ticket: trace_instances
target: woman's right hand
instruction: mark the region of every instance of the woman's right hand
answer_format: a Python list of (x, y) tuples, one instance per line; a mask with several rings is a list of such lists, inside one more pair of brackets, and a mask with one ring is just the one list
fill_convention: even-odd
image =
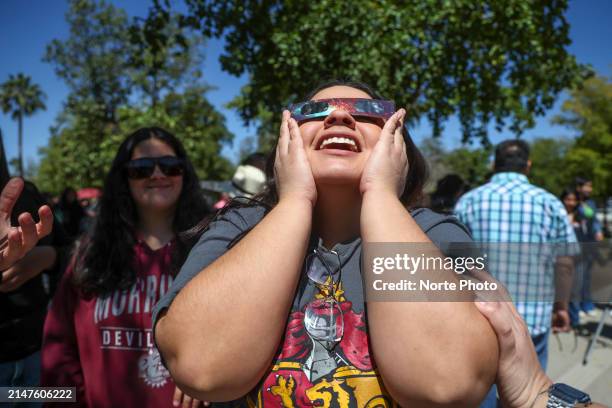
[(277, 190), (279, 198), (279, 202), (291, 198), (296, 198), (299, 200), (306, 201), (314, 207), (317, 199), (317, 191), (309, 161), (306, 155), (300, 130), (296, 121), (290, 117), (289, 111), (284, 110), (282, 118), (279, 140), (276, 151), (276, 156), (274, 170)]
[(391, 116), (386, 122), (367, 162), (362, 174), (360, 186), (361, 193), (365, 195), (368, 191), (387, 192), (397, 197), (401, 196), (406, 184), (406, 180), (409, 168), (409, 163), (407, 157), (405, 141), (402, 133), (403, 123), (406, 113), (405, 109), (400, 109)]

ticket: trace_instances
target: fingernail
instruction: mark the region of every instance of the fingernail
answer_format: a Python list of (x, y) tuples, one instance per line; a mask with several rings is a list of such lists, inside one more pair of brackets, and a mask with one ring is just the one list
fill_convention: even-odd
[(30, 217), (24, 217), (18, 221), (22, 224), (26, 224), (26, 225), (35, 223), (34, 222), (34, 220)]
[(175, 407), (179, 406), (179, 402), (175, 400), (173, 402), (173, 406), (175, 406)]

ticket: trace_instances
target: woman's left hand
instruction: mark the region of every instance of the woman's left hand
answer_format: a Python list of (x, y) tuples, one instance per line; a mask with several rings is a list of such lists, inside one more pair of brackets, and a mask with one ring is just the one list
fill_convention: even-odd
[(366, 164), (361, 178), (360, 189), (362, 196), (367, 192), (375, 191), (378, 192), (389, 192), (399, 197), (404, 189), (408, 172), (409, 164), (407, 159), (405, 142), (402, 133), (402, 128), (406, 111), (401, 109), (391, 116), (382, 129), (380, 137), (373, 150)]

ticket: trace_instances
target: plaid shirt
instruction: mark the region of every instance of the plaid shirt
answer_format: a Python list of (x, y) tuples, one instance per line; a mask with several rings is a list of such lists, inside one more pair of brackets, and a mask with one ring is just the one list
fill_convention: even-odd
[(551, 322), (552, 304), (554, 297), (554, 259), (559, 255), (549, 251), (554, 244), (575, 243), (576, 239), (565, 209), (559, 199), (546, 191), (530, 184), (526, 176), (518, 173), (510, 172), (496, 173), (488, 183), (465, 194), (456, 205), (455, 212), (460, 221), (469, 228), (475, 241), (495, 244), (496, 249), (493, 254), (489, 253), (489, 268), (492, 274), (507, 287), (528, 327), (531, 335), (536, 336), (549, 330)]

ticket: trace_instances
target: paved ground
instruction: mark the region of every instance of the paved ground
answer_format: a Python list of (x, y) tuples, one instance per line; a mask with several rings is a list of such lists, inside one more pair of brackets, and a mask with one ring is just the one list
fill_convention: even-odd
[(556, 382), (563, 382), (588, 392), (594, 400), (612, 407), (612, 316), (606, 315), (606, 322), (602, 334), (590, 355), (587, 364), (583, 366), (583, 360), (588, 343), (591, 337), (589, 333), (593, 333), (602, 315), (601, 310), (596, 317), (587, 317), (584, 321), (584, 329), (580, 334), (566, 333), (555, 336), (550, 335), (549, 346), (549, 360), (547, 374)]

